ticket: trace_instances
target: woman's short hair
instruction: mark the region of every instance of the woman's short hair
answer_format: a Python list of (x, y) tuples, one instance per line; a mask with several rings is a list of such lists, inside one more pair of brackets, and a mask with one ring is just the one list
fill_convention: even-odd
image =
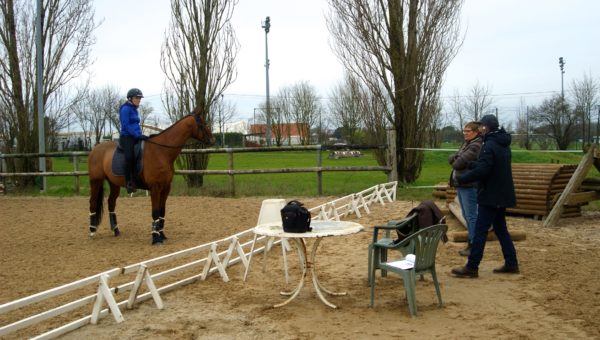
[(465, 126), (466, 129), (470, 129), (472, 131), (478, 131), (478, 129), (480, 125), (479, 123), (474, 121), (469, 121)]

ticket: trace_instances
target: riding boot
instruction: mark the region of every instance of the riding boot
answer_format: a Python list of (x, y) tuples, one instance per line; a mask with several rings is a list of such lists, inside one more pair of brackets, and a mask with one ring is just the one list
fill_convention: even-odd
[(126, 188), (128, 195), (137, 191), (136, 188), (135, 184), (132, 178), (133, 178), (133, 175), (130, 174), (129, 176), (126, 176)]

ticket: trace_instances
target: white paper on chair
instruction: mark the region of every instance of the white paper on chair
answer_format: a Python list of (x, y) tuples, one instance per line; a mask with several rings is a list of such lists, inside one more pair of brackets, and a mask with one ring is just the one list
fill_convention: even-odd
[(388, 262), (387, 265), (388, 265), (399, 268), (400, 269), (406, 270), (414, 268), (415, 258), (416, 258), (414, 254), (407, 254), (404, 260), (401, 260), (392, 262)]

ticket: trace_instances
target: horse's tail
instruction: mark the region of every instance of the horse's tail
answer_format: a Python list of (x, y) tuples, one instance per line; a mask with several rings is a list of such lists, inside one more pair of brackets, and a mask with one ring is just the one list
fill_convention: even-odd
[(96, 201), (96, 209), (97, 224), (95, 225), (99, 225), (101, 223), (103, 215), (103, 211), (104, 205), (103, 206), (104, 187), (104, 183), (101, 183), (101, 184), (98, 191), (97, 190)]

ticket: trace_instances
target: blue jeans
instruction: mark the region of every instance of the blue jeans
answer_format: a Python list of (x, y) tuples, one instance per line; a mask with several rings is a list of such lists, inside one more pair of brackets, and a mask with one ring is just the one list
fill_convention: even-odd
[(478, 205), (478, 216), (470, 255), (466, 266), (471, 269), (478, 269), (480, 263), (483, 257), (489, 226), (493, 225), (495, 233), (500, 243), (506, 267), (518, 267), (516, 250), (507, 229), (506, 220), (506, 208), (483, 205)]
[(457, 192), (458, 198), (460, 205), (462, 214), (467, 224), (468, 236), (470, 244), (473, 242), (473, 236), (475, 233), (475, 227), (478, 213), (477, 212), (477, 187), (457, 187)]

